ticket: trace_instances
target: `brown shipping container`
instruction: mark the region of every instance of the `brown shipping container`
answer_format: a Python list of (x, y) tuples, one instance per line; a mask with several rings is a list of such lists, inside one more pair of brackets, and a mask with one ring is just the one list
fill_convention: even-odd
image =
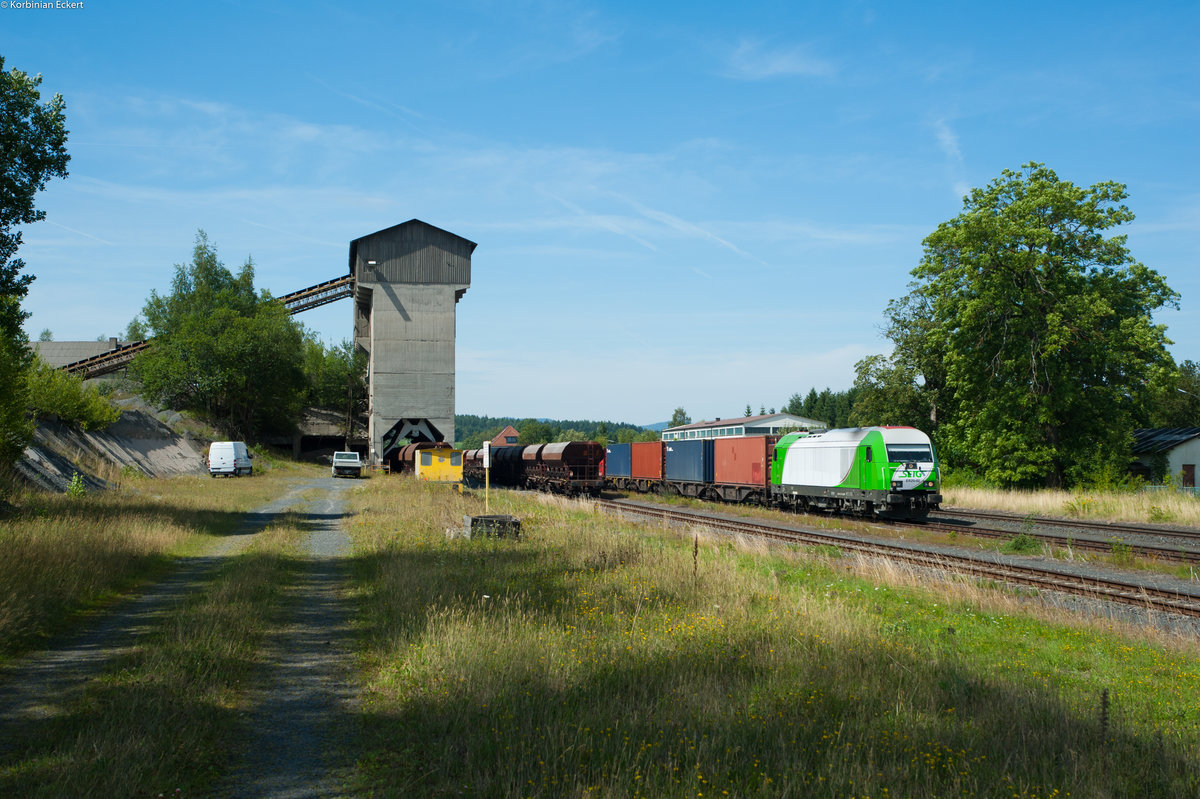
[(631, 476), (635, 479), (661, 480), (663, 475), (663, 442), (659, 442), (636, 442), (631, 445), (632, 455), (632, 463)]
[(760, 486), (767, 482), (767, 457), (768, 453), (767, 438), (763, 436), (755, 437), (729, 438), (716, 438), (714, 447), (715, 471), (714, 483), (718, 484)]

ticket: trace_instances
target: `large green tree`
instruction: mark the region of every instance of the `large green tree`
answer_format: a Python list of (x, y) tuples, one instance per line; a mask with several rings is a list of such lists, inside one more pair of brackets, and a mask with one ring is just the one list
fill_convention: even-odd
[(1102, 466), (1127, 464), (1131, 430), (1143, 412), (1153, 385), (1161, 385), (1174, 366), (1166, 348), (1165, 327), (1153, 321), (1153, 312), (1179, 299), (1159, 274), (1132, 258), (1124, 236), (1104, 233), (1133, 219), (1124, 185), (1107, 181), (1085, 188), (1063, 180), (1043, 164), (1029, 163), (1019, 171), (1007, 170), (985, 187), (971, 191), (960, 214), (926, 237), (909, 295), (889, 304), (889, 334), (895, 343), (895, 364), (925, 391), (939, 444), (958, 462), (1001, 484), (1058, 486), (1082, 480)]
[(20, 307), (34, 276), (23, 273), (25, 263), (15, 256), (22, 241), (18, 226), (42, 220), (46, 214), (34, 206), (35, 197), (52, 177), (66, 177), (69, 157), (66, 151), (65, 103), (59, 94), (42, 104), (39, 89), (42, 76), (31, 76), (16, 69), (4, 72), (4, 59), (0, 56), (0, 464), (9, 463), (22, 452), (31, 430), (26, 416), (25, 373), (32, 363), (32, 356), (22, 324), (29, 314)]
[(142, 380), (144, 393), (150, 399), (176, 409), (200, 412), (233, 437), (253, 440), (265, 433), (287, 431), (294, 426), (304, 402), (306, 385), (303, 369), (303, 332), (279, 302), (253, 288), (253, 263), (248, 259), (235, 277), (220, 261), (215, 248), (202, 231), (197, 235), (191, 264), (177, 265), (170, 294), (153, 293), (141, 312), (155, 344), (135, 360), (132, 372)]

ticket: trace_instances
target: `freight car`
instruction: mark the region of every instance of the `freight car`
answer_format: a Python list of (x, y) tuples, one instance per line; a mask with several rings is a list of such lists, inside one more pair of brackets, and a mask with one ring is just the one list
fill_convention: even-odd
[(817, 434), (795, 433), (780, 438), (767, 436), (655, 443), (659, 450), (644, 450), (639, 469), (637, 444), (614, 444), (607, 447), (607, 484), (618, 489), (672, 493), (706, 499), (762, 504), (804, 511), (820, 510), (890, 518), (921, 518), (941, 502), (938, 465), (932, 444), (924, 432), (908, 427), (875, 427), (833, 430)]
[[(598, 494), (604, 484), (604, 447), (596, 442), (554, 442), (556, 443), (491, 448), (490, 484), (504, 487), (531, 488), (573, 495), (583, 493)], [(485, 483), (481, 449), (465, 452), (463, 471), (464, 480), (475, 486)]]

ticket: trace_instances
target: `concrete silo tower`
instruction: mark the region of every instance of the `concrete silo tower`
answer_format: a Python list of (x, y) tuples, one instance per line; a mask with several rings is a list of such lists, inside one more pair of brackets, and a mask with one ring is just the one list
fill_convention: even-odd
[(454, 441), (456, 304), (470, 285), (471, 255), (477, 244), (416, 219), (351, 241), (349, 255), (350, 272), (354, 279), (354, 343), (368, 352), (369, 418), (370, 461), (376, 464), (387, 458), (401, 438)]

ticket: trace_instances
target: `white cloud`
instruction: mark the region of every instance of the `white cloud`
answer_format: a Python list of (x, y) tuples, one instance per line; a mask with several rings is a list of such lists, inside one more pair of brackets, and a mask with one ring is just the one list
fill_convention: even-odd
[(821, 77), (833, 75), (837, 70), (833, 62), (811, 55), (803, 45), (786, 48), (769, 48), (759, 41), (743, 38), (727, 58), (725, 74), (730, 77), (745, 80), (760, 80), (769, 78), (790, 76)]

